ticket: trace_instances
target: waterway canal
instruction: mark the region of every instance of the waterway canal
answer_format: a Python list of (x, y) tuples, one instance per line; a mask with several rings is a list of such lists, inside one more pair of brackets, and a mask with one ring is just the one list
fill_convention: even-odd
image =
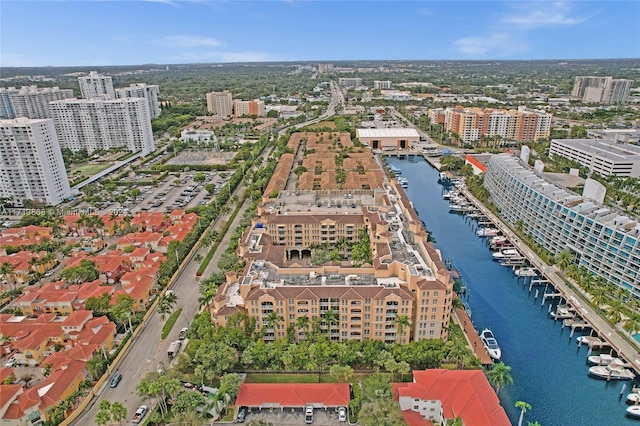
[[(640, 424), (636, 421), (625, 417), (625, 397), (632, 386), (631, 382), (612, 381), (608, 382), (588, 377), (586, 360), (588, 350), (586, 346), (578, 347), (576, 339), (578, 332), (570, 339), (570, 329), (561, 327), (561, 321), (553, 321), (548, 315), (549, 301), (541, 307), (541, 299), (544, 287), (540, 287), (540, 297), (535, 301), (535, 286), (531, 294), (523, 284), (524, 280), (516, 278), (511, 269), (494, 262), (486, 241), (476, 236), (476, 223), (461, 215), (449, 213), (448, 201), (442, 199), (443, 187), (437, 183), (439, 173), (427, 163), (393, 159), (388, 162), (400, 168), (409, 182), (407, 193), (427, 228), (435, 238), (444, 260), (451, 260), (459, 270), (468, 288), (468, 303), (472, 314), (471, 318), (478, 330), (487, 327), (492, 329), (502, 349), (502, 359), (511, 369), (514, 384), (500, 390), (499, 397), (513, 424), (517, 424), (520, 411), (513, 406), (520, 400), (528, 402), (533, 408), (525, 414), (524, 423), (537, 421), (543, 426), (606, 426)], [(625, 395), (619, 400), (619, 394), (624, 382), (627, 386)]]

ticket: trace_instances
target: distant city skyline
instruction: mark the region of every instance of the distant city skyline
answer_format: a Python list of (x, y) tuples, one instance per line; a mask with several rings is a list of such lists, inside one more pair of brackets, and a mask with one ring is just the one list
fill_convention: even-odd
[(511, 1), (310, 1), (303, 0), (261, 1), (157, 0), (120, 1), (30, 1), (2, 0), (0, 66), (78, 66), (199, 63), (370, 60), (479, 60), (640, 58), (640, 47), (637, 23), (640, 16), (640, 1), (599, 1), (533, 2)]

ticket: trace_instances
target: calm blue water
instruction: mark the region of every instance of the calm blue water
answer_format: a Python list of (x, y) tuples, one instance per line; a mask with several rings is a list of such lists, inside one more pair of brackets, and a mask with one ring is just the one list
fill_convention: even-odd
[[(608, 382), (587, 377), (587, 347), (578, 348), (575, 338), (580, 335), (577, 331), (573, 339), (569, 339), (570, 329), (562, 330), (561, 323), (551, 320), (548, 313), (549, 301), (541, 307), (541, 297), (534, 299), (535, 289), (529, 295), (528, 286), (523, 287), (523, 279), (518, 280), (510, 269), (492, 261), (491, 253), (485, 241), (475, 235), (477, 224), (463, 216), (448, 213), (448, 202), (442, 199), (443, 187), (437, 183), (438, 172), (425, 162), (414, 163), (401, 160), (390, 160), (390, 164), (400, 168), (409, 182), (407, 193), (427, 228), (434, 236), (445, 260), (451, 259), (459, 270), (468, 288), (468, 301), (476, 329), (491, 327), (502, 349), (502, 360), (511, 367), (514, 384), (500, 390), (499, 397), (513, 424), (517, 424), (520, 411), (514, 407), (515, 401), (522, 400), (531, 404), (532, 409), (525, 414), (524, 423), (538, 421), (543, 426), (607, 426), (630, 425), (640, 423), (625, 417), (626, 400), (617, 398), (624, 382), (628, 393), (633, 383), (616, 381)], [(545, 287), (539, 287), (541, 295)]]

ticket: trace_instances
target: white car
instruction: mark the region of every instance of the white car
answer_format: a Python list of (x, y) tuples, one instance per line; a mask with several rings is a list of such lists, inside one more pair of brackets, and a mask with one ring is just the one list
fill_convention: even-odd
[(339, 407), (338, 414), (338, 420), (341, 422), (346, 422), (347, 420), (347, 412), (345, 407)]
[(309, 424), (313, 423), (313, 418), (314, 410), (313, 406), (306, 406), (305, 411), (305, 423)]
[(17, 358), (16, 360), (15, 356), (12, 356), (8, 361), (6, 365), (6, 367), (13, 367), (17, 362)]

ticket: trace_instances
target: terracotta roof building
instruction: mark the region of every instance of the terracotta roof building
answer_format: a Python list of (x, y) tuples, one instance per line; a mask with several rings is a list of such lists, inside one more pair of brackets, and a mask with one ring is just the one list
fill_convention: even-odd
[(434, 422), (443, 424), (450, 419), (461, 418), (465, 426), (511, 426), (505, 411), (482, 370), (456, 370), (432, 369), (423, 371), (413, 371), (414, 383), (394, 383), (394, 393), (397, 397), (405, 419), (410, 426), (430, 425)]
[[(375, 339), (390, 343), (407, 343), (411, 340), (435, 338), (446, 340), (453, 295), (453, 281), (437, 249), (428, 240), (428, 234), (405, 193), (395, 180), (390, 179), (370, 148), (353, 144), (348, 133), (296, 133), (291, 136), (288, 145), (294, 152), (282, 156), (256, 210), (256, 215), (240, 239), (237, 252), (246, 264), (243, 274), (228, 273), (224, 284), (219, 287), (210, 307), (213, 321), (224, 326), (231, 315), (240, 312), (256, 319), (256, 328), (264, 330), (264, 340), (269, 341), (286, 336), (286, 330), (305, 316), (311, 325), (315, 322), (331, 341)], [(296, 326), (297, 338), (304, 339), (306, 331)], [(297, 165), (306, 165), (296, 180)], [(269, 320), (275, 313), (281, 320), (276, 324)], [(400, 318), (404, 325), (397, 326)]]
[(349, 384), (328, 384), (323, 383), (317, 384), (277, 384), (273, 383), (265, 384), (255, 384), (243, 383), (240, 388), (235, 405), (256, 408), (301, 408), (311, 404), (314, 408), (331, 408), (348, 406), (350, 399)]

